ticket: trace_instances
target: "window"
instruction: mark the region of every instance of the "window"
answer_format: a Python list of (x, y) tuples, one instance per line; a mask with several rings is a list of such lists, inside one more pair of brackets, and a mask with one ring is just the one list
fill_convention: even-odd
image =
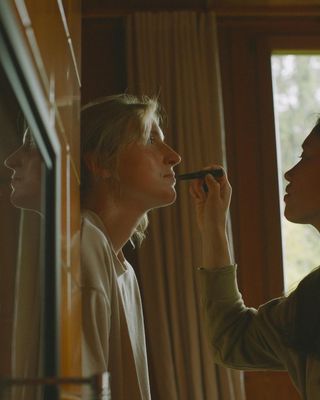
[[(320, 112), (320, 55), (312, 54), (279, 54), (275, 52), (271, 57), (272, 65), (274, 104), (276, 123), (276, 134), (278, 138), (279, 155), (278, 160), (280, 184), (279, 186), (280, 204), (283, 205), (283, 198), (287, 182), (284, 178), (284, 173), (296, 163), (302, 151), (301, 146), (305, 138), (311, 130)], [(284, 217), (282, 213), (283, 262), (285, 291), (290, 291), (309, 272), (318, 265), (320, 259), (319, 234), (312, 226), (293, 224)]]

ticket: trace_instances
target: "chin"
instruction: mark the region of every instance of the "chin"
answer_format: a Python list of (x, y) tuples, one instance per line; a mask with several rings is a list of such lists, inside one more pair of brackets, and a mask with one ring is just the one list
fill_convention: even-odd
[(285, 209), (284, 214), (285, 218), (289, 221), (293, 223), (300, 224), (308, 224), (310, 223), (309, 219), (305, 217), (291, 211), (287, 209)]
[(174, 190), (170, 197), (170, 199), (168, 201), (166, 205), (170, 205), (174, 203), (176, 201), (177, 195), (175, 190)]
[(297, 219), (295, 215), (286, 208), (284, 211), (284, 215), (286, 219), (290, 222), (295, 223), (297, 223)]
[(18, 197), (13, 194), (11, 197), (11, 204), (15, 207), (21, 209), (23, 209), (36, 212), (40, 214), (41, 214), (40, 206), (35, 202), (28, 200), (27, 199)]
[(170, 196), (168, 196), (168, 195), (163, 198), (161, 202), (156, 206), (153, 208), (160, 208), (168, 206), (172, 204), (176, 201), (177, 195), (175, 191), (170, 193)]

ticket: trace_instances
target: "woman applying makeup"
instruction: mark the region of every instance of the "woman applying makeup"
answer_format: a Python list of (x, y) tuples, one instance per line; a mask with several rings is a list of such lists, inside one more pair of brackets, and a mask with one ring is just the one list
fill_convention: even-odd
[[(237, 267), (231, 258), (226, 231), (226, 222), (231, 196), (231, 188), (226, 174), (216, 180), (209, 174), (204, 178), (209, 191), (205, 193), (202, 188), (203, 178), (191, 183), (190, 191), (194, 201), (195, 210), (203, 244), (203, 258), (199, 270), (202, 287), (202, 296), (207, 332), (211, 347), (214, 361), (231, 368), (246, 370), (287, 370), (302, 399), (315, 400), (320, 397), (320, 268), (317, 268), (301, 281), (296, 290), (286, 297), (274, 299), (256, 309), (246, 307), (237, 286), (236, 273)], [(302, 145), (303, 151), (300, 161), (284, 175), (289, 183), (286, 189), (284, 214), (289, 221), (301, 224), (311, 224), (320, 232), (320, 118)]]

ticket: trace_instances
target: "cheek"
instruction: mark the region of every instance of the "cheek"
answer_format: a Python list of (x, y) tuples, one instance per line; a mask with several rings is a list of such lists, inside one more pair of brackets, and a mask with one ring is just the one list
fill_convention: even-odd
[(320, 194), (320, 163), (309, 165), (305, 169), (301, 171), (300, 179), (301, 183), (301, 189), (302, 195), (305, 190), (309, 195), (313, 195), (315, 197), (319, 198)]
[(121, 158), (119, 158), (118, 170), (118, 174), (121, 184), (129, 181), (145, 181), (159, 173), (159, 164), (155, 155), (149, 152), (145, 151), (133, 151), (126, 154), (122, 154)]
[(40, 157), (36, 157), (29, 162), (26, 167), (26, 183), (31, 186), (30, 187), (31, 195), (40, 193), (40, 191), (42, 183), (42, 161)]

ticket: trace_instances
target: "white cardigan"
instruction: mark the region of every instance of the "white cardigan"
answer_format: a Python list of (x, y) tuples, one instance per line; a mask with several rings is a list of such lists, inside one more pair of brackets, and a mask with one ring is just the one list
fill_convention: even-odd
[(107, 371), (110, 373), (111, 391), (111, 400), (151, 400), (149, 381), (143, 314), (139, 288), (133, 268), (127, 261), (121, 263), (116, 256), (111, 246), (104, 226), (100, 218), (93, 211), (85, 210), (82, 214), (81, 239), (82, 302), (83, 336), (83, 350), (82, 354), (83, 374), (86, 376)]

